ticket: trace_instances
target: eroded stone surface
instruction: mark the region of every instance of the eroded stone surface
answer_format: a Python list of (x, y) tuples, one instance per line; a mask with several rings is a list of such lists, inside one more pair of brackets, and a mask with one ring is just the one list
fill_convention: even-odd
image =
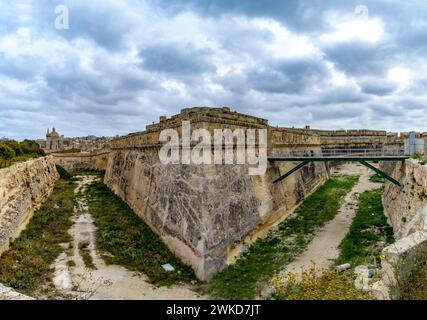
[(208, 279), (215, 273), (234, 261), (234, 257), (247, 248), (254, 239), (263, 234), (271, 227), (291, 214), (296, 205), (300, 203), (308, 193), (325, 180), (327, 174), (324, 164), (309, 164), (280, 183), (273, 184), (273, 180), (294, 166), (294, 163), (271, 163), (263, 176), (248, 176), (248, 165), (164, 165), (160, 163), (158, 153), (160, 146), (158, 137), (161, 129), (174, 128), (180, 129), (182, 120), (190, 120), (193, 129), (203, 128), (211, 132), (217, 128), (268, 129), (268, 152), (273, 155), (288, 154), (295, 152), (314, 154), (320, 152), (320, 141), (318, 136), (296, 129), (269, 127), (266, 120), (240, 114), (222, 109), (198, 108), (183, 110), (181, 114), (147, 127), (145, 132), (132, 134), (115, 140), (111, 143), (111, 153), (104, 181), (114, 192), (127, 202), (130, 206), (163, 240), (174, 253), (184, 262), (192, 266), (199, 278)]
[(427, 230), (427, 166), (421, 164), (416, 160), (410, 159), (403, 162), (398, 162), (382, 163), (381, 168), (394, 177), (403, 183), (403, 189), (389, 182), (386, 182), (383, 195), (383, 201), (384, 211), (390, 223), (393, 227), (394, 232), (397, 239), (405, 237), (416, 231)]
[(0, 254), (8, 248), (10, 240), (18, 236), (21, 231), (26, 225), (37, 207), (41, 205), (48, 197), (53, 189), (56, 181), (59, 177), (52, 156), (39, 158), (16, 164), (10, 167), (6, 168), (0, 170)]

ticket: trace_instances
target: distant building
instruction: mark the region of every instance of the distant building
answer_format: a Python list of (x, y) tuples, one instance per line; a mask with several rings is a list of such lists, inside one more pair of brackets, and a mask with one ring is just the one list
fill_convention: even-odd
[(60, 136), (56, 131), (54, 126), (51, 133), (50, 131), (49, 133), (49, 129), (47, 129), (46, 140), (46, 149), (50, 150), (51, 151), (60, 151), (62, 148), (62, 144), (63, 136)]
[(84, 137), (67, 138), (59, 134), (56, 130), (54, 126), (51, 132), (48, 128), (46, 135), (46, 139), (40, 139), (36, 140), (40, 147), (44, 149), (47, 153), (52, 152), (56, 152), (74, 149), (84, 151), (92, 151), (109, 147), (109, 143), (112, 139), (112, 137), (97, 137), (92, 135)]

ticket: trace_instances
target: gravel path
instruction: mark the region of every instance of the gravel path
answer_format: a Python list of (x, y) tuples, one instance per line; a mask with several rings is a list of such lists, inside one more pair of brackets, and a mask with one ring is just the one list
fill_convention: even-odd
[(360, 175), (359, 181), (345, 197), (343, 203), (334, 219), (329, 222), (322, 228), (317, 231), (313, 239), (304, 252), (300, 255), (290, 264), (284, 270), (285, 274), (290, 272), (295, 273), (301, 278), (301, 269), (308, 270), (314, 263), (319, 273), (323, 269), (329, 268), (333, 262), (339, 255), (339, 251), (338, 246), (348, 232), (357, 209), (358, 199), (358, 195), (363, 192), (380, 188), (382, 184), (369, 182), (369, 179), (373, 172), (364, 166), (355, 164), (344, 164), (333, 173), (342, 174), (356, 174)]

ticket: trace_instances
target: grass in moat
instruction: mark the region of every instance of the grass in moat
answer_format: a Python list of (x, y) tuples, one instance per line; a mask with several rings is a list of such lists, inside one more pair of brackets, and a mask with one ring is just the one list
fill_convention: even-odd
[(359, 177), (354, 175), (340, 175), (333, 177), (304, 200), (302, 204), (295, 210), (295, 215), (281, 223), (277, 229), (270, 231), (266, 237), (258, 240), (238, 259), (234, 265), (229, 266), (221, 272), (217, 273), (206, 286), (205, 291), (214, 298), (227, 299), (252, 299), (256, 297), (264, 283), (272, 278), (276, 271), (280, 271), (285, 265), (293, 261), (295, 257), (303, 251), (312, 239), (314, 231), (335, 217), (340, 207), (343, 198), (358, 181)]
[(387, 223), (387, 219), (384, 214), (382, 203), (382, 189), (362, 192), (359, 197), (357, 210), (349, 231), (343, 240), (340, 245), (340, 256), (335, 262), (336, 265), (346, 263), (350, 263), (353, 267), (369, 261), (372, 263), (379, 263), (381, 250), (386, 246), (394, 242), (393, 231), (392, 227)]
[(72, 223), (70, 219), (73, 213), (74, 201), (74, 193), (75, 183), (72, 181), (65, 181), (61, 179), (57, 181), (56, 185), (52, 193), (48, 199), (33, 215), (26, 228), (10, 246), (8, 250), (2, 254), (0, 261), (0, 282), (15, 289), (20, 292), (31, 295), (42, 292), (47, 295), (49, 291), (49, 286), (44, 286), (51, 281), (53, 272), (51, 265), (63, 250), (59, 244), (69, 242), (71, 238), (67, 231), (71, 227)]
[(378, 174), (374, 174), (369, 178), (370, 182), (377, 183), (384, 183), (385, 181), (385, 179), (379, 175)]
[[(85, 194), (88, 202), (89, 212), (94, 219), (97, 228), (96, 239), (97, 250), (101, 253), (102, 257), (106, 263), (121, 265), (131, 270), (142, 272), (146, 275), (151, 283), (158, 285), (166, 285), (183, 282), (196, 284), (197, 280), (191, 268), (181, 263), (162, 241), (159, 236), (152, 231), (132, 210), (128, 205), (117, 196), (101, 181), (97, 181), (87, 187)], [(176, 269), (172, 272), (166, 272), (161, 266), (168, 263)]]
[(86, 243), (80, 243), (78, 246), (80, 256), (81, 256), (84, 263), (86, 267), (93, 270), (97, 269), (93, 261), (93, 259), (90, 253), (90, 250), (88, 246), (90, 244)]

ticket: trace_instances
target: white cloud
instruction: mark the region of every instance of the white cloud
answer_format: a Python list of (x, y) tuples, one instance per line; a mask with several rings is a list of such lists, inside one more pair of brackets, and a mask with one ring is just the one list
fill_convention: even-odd
[(324, 43), (332, 43), (350, 41), (354, 40), (365, 41), (369, 43), (376, 43), (383, 39), (385, 33), (382, 20), (379, 18), (357, 17), (348, 15), (340, 16), (336, 13), (331, 13), (327, 15), (331, 31), (320, 36), (320, 41)]
[(388, 72), (388, 79), (398, 84), (400, 89), (404, 89), (408, 87), (412, 82), (411, 77), (411, 72), (409, 69), (401, 67), (392, 67)]

